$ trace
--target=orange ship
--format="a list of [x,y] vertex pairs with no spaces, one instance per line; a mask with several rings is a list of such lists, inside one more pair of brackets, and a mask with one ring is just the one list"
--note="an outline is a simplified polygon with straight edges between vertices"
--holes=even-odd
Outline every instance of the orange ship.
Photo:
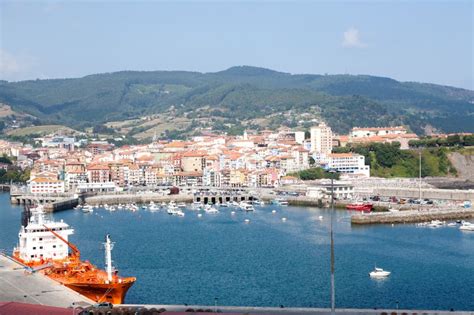
[[[62,221],[58,222],[46,220],[41,205],[33,209],[25,209],[23,214],[22,225],[19,235],[19,243],[13,252],[13,258],[27,266],[33,271],[38,271],[52,279],[97,302],[109,302],[113,304],[122,304],[128,289],[136,282],[136,277],[119,277],[117,273],[112,266],[111,252],[113,245],[108,234],[105,238],[106,270],[99,269],[88,261],[80,261],[80,252],[77,247],[67,240],[68,235],[73,234],[73,229]],[[69,253],[68,247],[73,251]]]

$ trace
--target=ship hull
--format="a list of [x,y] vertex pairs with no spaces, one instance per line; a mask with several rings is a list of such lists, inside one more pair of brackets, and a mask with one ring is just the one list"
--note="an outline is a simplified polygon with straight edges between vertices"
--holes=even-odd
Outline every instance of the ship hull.
[[346,209],[350,210],[366,212],[370,212],[372,209],[372,204],[348,204],[346,207]]
[[127,282],[123,283],[102,284],[80,283],[64,283],[65,286],[85,296],[94,301],[98,302],[109,302],[113,304],[123,304],[124,299],[126,294],[129,289],[133,284],[133,282]]

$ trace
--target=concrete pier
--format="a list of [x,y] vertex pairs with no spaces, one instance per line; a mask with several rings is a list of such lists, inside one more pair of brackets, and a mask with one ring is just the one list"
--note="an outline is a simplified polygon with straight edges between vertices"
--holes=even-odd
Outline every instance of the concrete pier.
[[135,193],[133,194],[120,194],[100,195],[88,197],[84,197],[84,202],[91,205],[105,204],[112,205],[128,203],[148,203],[152,201],[155,202],[167,202],[171,201],[182,202],[193,202],[193,195],[176,194],[178,195],[164,195],[155,193],[139,194]]
[[[152,309],[165,311],[163,314],[175,315],[221,313],[219,314],[238,314],[247,315],[258,314],[305,315],[315,314],[320,315],[331,315],[331,310],[327,308],[282,307],[261,307],[219,306],[214,305],[210,306],[196,305],[116,305],[117,308],[132,310],[145,309],[151,310]],[[366,314],[377,315],[445,315],[451,314],[462,315],[474,315],[473,311],[459,311],[417,310],[395,309],[365,309],[343,308],[339,308],[335,310],[335,314],[354,315],[362,315]]]
[[94,302],[66,287],[39,273],[28,273],[23,266],[0,252],[0,301],[13,301],[27,303],[61,307],[82,306],[82,307],[94,304]]
[[222,203],[230,202],[235,201],[235,202],[248,201],[252,201],[256,197],[246,192],[236,192],[220,190],[216,192],[202,192],[194,194],[193,201],[202,203],[207,204],[216,204],[217,202]]
[[351,217],[351,223],[356,225],[371,224],[413,223],[424,222],[428,222],[432,220],[456,220],[474,218],[474,209],[447,210],[442,210],[420,211],[415,210],[394,212],[372,213],[366,213],[356,214]]

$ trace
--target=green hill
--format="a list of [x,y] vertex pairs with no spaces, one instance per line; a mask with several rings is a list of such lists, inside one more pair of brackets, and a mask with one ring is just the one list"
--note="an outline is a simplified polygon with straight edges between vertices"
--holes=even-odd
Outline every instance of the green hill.
[[[152,71],[148,72],[130,71],[90,75],[82,78],[25,81],[19,82],[0,81],[0,102],[10,105],[16,111],[36,116],[44,124],[61,124],[76,128],[82,128],[110,121],[116,121],[163,113],[172,117],[221,117],[220,123],[228,122],[237,126],[245,121],[257,118],[266,118],[270,124],[294,126],[301,115],[310,112],[323,118],[338,132],[346,132],[353,126],[407,125],[415,132],[422,133],[427,126],[446,132],[474,132],[474,92],[457,88],[424,83],[402,82],[387,78],[362,75],[321,75],[299,74],[294,75],[256,67],[241,66],[214,73],[206,73],[175,71]],[[279,115],[286,112],[285,118]]]

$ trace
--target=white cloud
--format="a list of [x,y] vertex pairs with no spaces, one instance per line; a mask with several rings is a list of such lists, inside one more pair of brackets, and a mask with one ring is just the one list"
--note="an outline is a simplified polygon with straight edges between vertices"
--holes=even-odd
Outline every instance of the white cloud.
[[354,48],[352,47],[358,48],[362,48],[368,46],[363,42],[361,41],[360,36],[359,30],[354,27],[351,27],[343,33],[343,37],[342,46],[345,47]]

